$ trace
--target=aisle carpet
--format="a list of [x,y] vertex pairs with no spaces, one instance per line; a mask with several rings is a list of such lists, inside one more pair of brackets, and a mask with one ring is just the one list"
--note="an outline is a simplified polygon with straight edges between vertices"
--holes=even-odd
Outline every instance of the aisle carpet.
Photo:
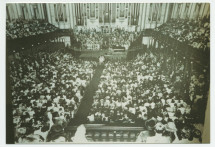
[[86,89],[85,94],[83,98],[76,114],[75,113],[75,118],[71,120],[69,124],[70,126],[83,124],[87,122],[87,117],[89,113],[93,103],[93,96],[94,96],[96,91],[98,88],[98,83],[99,85],[101,75],[104,68],[104,65],[98,65],[96,68],[95,73],[89,85]]

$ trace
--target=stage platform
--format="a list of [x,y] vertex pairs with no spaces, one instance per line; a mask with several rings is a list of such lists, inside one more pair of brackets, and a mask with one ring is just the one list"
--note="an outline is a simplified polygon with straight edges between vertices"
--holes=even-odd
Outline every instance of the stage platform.
[[104,56],[106,58],[106,62],[108,60],[130,60],[134,58],[137,54],[141,54],[145,52],[146,51],[142,48],[140,49],[132,49],[127,50],[121,49],[111,49],[95,50],[84,50],[72,49],[72,53],[77,57],[81,59],[87,60],[91,60],[98,61],[98,60],[100,56]]
[[107,49],[105,50],[82,50],[80,51],[79,49],[80,54],[79,58],[84,59],[99,60],[97,59],[101,56],[103,56],[106,58],[104,59],[113,60],[125,60],[127,56],[127,52],[129,52],[124,50],[123,51],[120,49]]

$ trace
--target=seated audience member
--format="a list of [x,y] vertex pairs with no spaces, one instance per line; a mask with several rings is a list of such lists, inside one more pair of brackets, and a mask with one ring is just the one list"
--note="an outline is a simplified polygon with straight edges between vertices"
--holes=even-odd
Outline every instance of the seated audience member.
[[47,136],[46,142],[54,142],[58,143],[62,142],[66,142],[66,139],[64,131],[62,126],[60,125],[53,125],[50,130]]

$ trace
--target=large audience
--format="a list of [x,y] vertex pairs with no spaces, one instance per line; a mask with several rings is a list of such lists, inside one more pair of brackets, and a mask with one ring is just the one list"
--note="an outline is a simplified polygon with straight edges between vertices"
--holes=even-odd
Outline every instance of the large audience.
[[[199,115],[191,115],[192,106],[197,100],[206,99],[206,95],[203,90],[208,90],[207,86],[209,82],[206,75],[209,71],[205,66],[202,70],[197,70],[193,69],[195,62],[190,65],[185,65],[183,58],[167,56],[163,53],[157,53],[149,50],[130,61],[107,61],[104,68],[98,88],[93,98],[93,104],[88,116],[88,123],[111,124],[132,124],[143,127],[156,136],[160,135],[169,137],[169,143],[187,143],[195,138],[197,139],[195,143],[201,142],[201,127],[198,120]],[[40,51],[31,55],[23,53],[15,53],[10,63],[10,76],[13,110],[13,122],[15,126],[15,139],[16,143],[36,142],[65,142],[67,139],[64,130],[68,123],[75,115],[82,101],[86,88],[89,84],[94,74],[98,62],[81,60],[76,58],[70,54],[60,51],[55,51],[51,53],[44,51]],[[173,20],[155,29],[158,32],[171,37],[181,42],[185,42],[195,48],[205,48],[209,47],[208,43],[210,39],[210,26],[208,22],[202,23],[192,22],[181,20]],[[115,29],[108,35],[94,29],[83,29],[78,31],[74,31],[75,38],[81,45],[81,49],[99,50],[108,47],[110,48],[119,47],[129,48],[130,44],[140,35],[136,32],[128,32],[122,29]],[[57,29],[48,23],[42,23],[36,20],[26,22],[22,20],[13,24],[7,23],[7,38],[12,39],[25,37],[50,32]],[[150,143],[151,139],[146,137],[145,132],[141,132],[136,141]]]
[[6,37],[8,40],[20,38],[27,37],[40,34],[43,34],[56,31],[58,28],[51,24],[43,20],[27,20],[19,19],[21,20],[17,20],[13,22],[6,21]]
[[203,49],[210,48],[210,21],[205,19],[200,21],[196,20],[195,21],[181,20],[179,19],[175,20],[173,19],[155,29],[155,31],[159,32],[160,34],[167,35],[183,43],[185,43],[189,45],[194,48],[199,49]]
[[[169,66],[173,62],[171,57],[166,58],[162,57],[159,58],[154,54],[150,52],[139,56],[131,62],[107,62],[97,91],[94,97],[94,102],[90,113],[88,117],[88,123],[125,124],[134,124],[137,126],[141,126],[145,127],[146,122],[149,120],[162,123],[162,125],[166,125],[171,122],[176,126],[178,130],[183,131],[182,127],[189,126],[188,128],[193,128],[192,132],[196,128],[193,124],[198,124],[199,122],[195,117],[191,116],[191,109],[192,99],[197,98],[195,97],[203,98],[203,95],[200,96],[195,93],[197,91],[205,86],[205,79],[203,73],[197,73],[198,77],[192,71],[191,74],[190,89],[187,97],[186,92],[186,81],[183,76],[185,63],[178,60],[175,66],[177,66],[174,73],[173,66]],[[196,127],[200,129],[202,128]]]
[[26,136],[32,135],[35,137],[36,134],[40,135],[42,134],[43,141],[50,141],[50,137],[47,137],[48,133],[54,131],[51,129],[53,125],[55,129],[61,127],[65,128],[68,121],[73,118],[80,104],[84,94],[85,90],[89,83],[94,73],[94,66],[96,66],[96,63],[91,61],[84,61],[76,59],[70,54],[64,53],[59,51],[52,53],[40,52],[36,54],[32,55],[28,55],[17,53],[16,54],[10,65],[10,76],[12,88],[13,117],[13,121],[15,126],[15,133],[16,142],[20,143],[25,142]]

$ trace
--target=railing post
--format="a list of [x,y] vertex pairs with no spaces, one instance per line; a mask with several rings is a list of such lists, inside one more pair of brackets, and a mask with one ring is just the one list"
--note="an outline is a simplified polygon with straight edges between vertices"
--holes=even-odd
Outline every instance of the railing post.
[[114,131],[113,141],[116,141],[116,131]]
[[109,131],[107,131],[106,134],[106,141],[109,141]]

